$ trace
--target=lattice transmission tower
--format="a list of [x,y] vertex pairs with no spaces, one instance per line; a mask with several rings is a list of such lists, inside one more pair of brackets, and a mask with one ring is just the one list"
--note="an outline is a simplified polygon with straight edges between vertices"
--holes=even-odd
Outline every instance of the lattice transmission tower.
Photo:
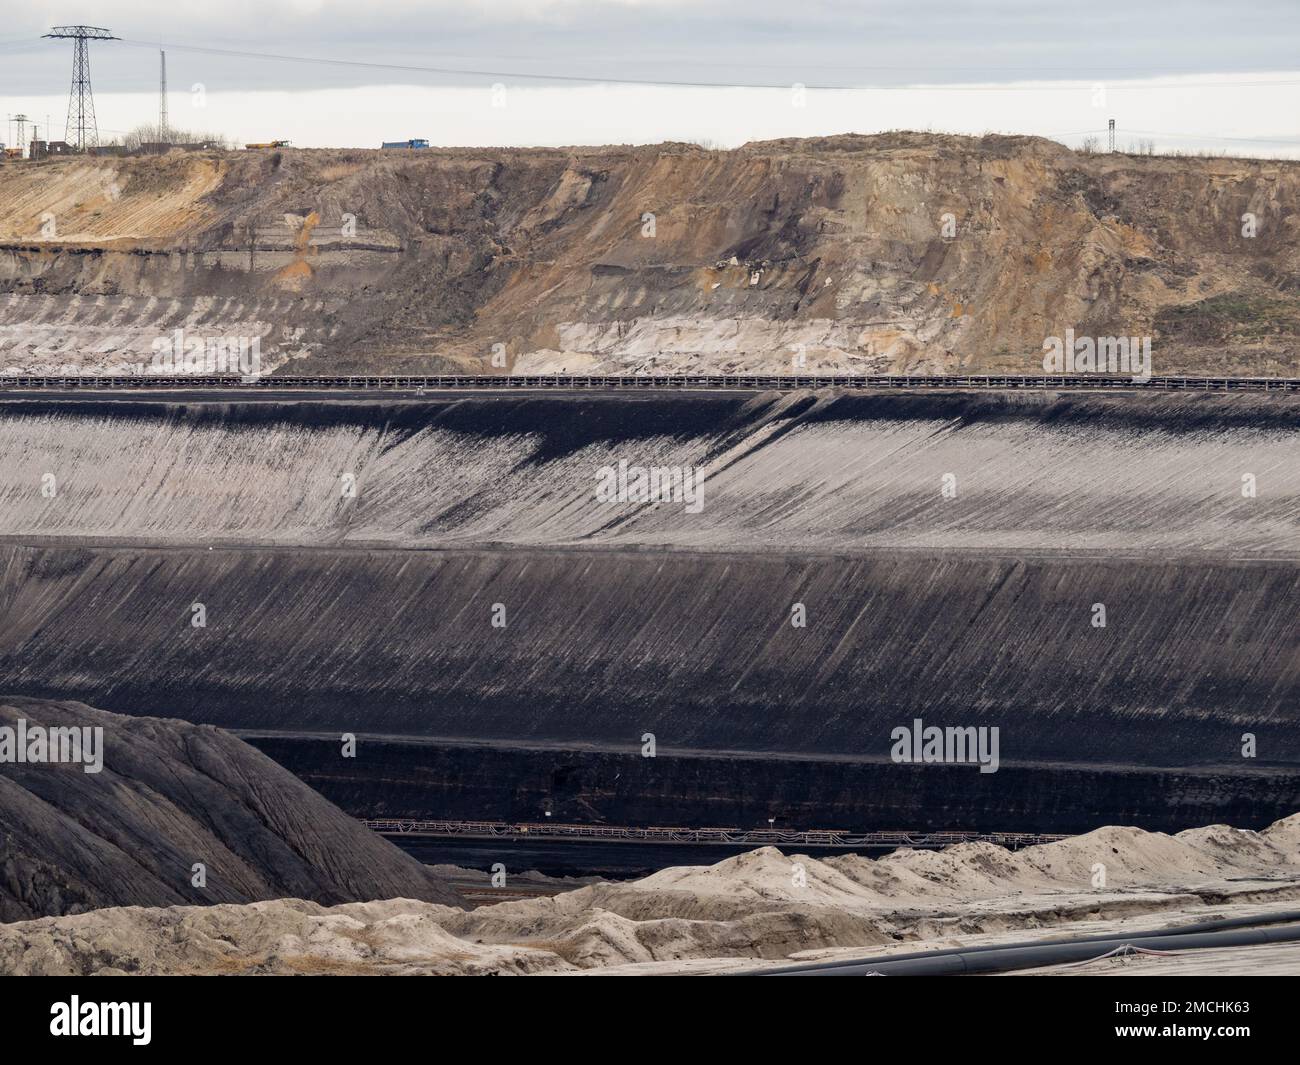
[[25,114],[19,114],[12,117],[11,122],[16,125],[17,133],[16,145],[21,151],[25,146],[25,126],[30,121]]
[[108,29],[83,25],[55,26],[43,37],[55,39],[72,39],[74,43],[73,75],[65,131],[65,141],[80,150],[96,146],[98,142],[97,129],[90,78],[89,59],[89,40],[119,40]]

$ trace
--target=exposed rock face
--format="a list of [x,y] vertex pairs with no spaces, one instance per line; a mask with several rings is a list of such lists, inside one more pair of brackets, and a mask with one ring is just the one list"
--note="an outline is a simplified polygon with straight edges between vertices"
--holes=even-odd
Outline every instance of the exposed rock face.
[[[0,974],[193,973],[513,974],[596,971],[627,964],[658,972],[711,961],[714,967],[852,948],[872,953],[985,943],[998,936],[1014,939],[1142,929],[1293,907],[1300,892],[1299,815],[1257,833],[1217,825],[1170,836],[1111,826],[1072,839],[1013,852],[987,844],[963,844],[939,852],[903,850],[875,860],[853,854],[821,860],[764,847],[708,867],[670,868],[633,883],[599,883],[549,898],[502,903],[468,912],[405,899],[325,907],[297,900],[205,907],[125,908],[0,926]],[[1097,882],[1097,863],[1106,866],[1106,885]]]
[[[0,696],[0,727],[17,728],[19,720],[46,728],[76,726],[104,729],[102,770],[87,773],[83,764],[0,763],[0,922],[107,907],[239,902],[292,897],[327,903],[400,897],[457,905],[459,898],[425,867],[352,820],[281,767],[235,737],[213,728],[171,720],[124,717],[77,703]],[[205,866],[206,886],[193,884],[195,862]]]
[[290,372],[494,371],[494,349],[518,372],[772,372],[794,368],[840,372],[1041,371],[1043,340],[1072,327],[1081,336],[1152,336],[1155,372],[1300,374],[1300,163],[1079,154],[1039,138],[895,134],[761,142],[724,153],[683,145],[556,150],[300,151],[181,154],[145,159],[74,159],[0,168],[0,369],[45,373],[69,365],[90,372],[124,372],[150,359],[153,342],[181,328],[198,337],[259,337],[264,367]]

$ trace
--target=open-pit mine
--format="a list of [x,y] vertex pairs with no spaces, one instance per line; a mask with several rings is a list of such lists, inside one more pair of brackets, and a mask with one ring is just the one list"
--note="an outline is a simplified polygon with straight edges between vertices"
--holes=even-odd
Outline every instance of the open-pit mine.
[[[0,692],[77,699],[114,712],[184,718],[236,730],[355,816],[710,825],[1074,832],[1113,822],[1171,831],[1217,821],[1259,827],[1300,807],[1295,601],[1300,597],[1300,399],[1291,395],[872,394],[486,394],[316,401],[8,396],[0,400]],[[893,731],[914,725],[997,730],[998,771],[895,757]],[[358,737],[357,757],[341,756],[344,734]]]
[[[896,134],[757,143],[729,152],[681,144],[619,148],[193,152],[0,164],[0,743],[25,752],[0,779],[0,971],[42,973],[747,971],[757,966],[978,966],[957,948],[1047,949],[1052,927],[1144,938],[1160,913],[1223,947],[1217,965],[1293,965],[1300,751],[1300,163],[1077,153],[1041,138]],[[636,885],[521,874],[507,848],[572,837],[606,848],[596,829],[685,849],[706,839],[734,854],[713,868],[663,869]],[[470,870],[385,842],[357,819],[388,826],[447,825],[501,851]],[[49,765],[28,739],[61,727],[105,730],[102,769]],[[862,857],[845,837],[914,841],[902,830],[959,847]],[[820,851],[733,851],[786,834]],[[948,948],[928,959],[896,954],[909,943]],[[432,385],[421,375],[465,375],[475,387]],[[1094,354],[1125,354],[1103,381]],[[384,388],[329,387],[355,374]],[[1077,942],[1037,968],[1074,961]]]

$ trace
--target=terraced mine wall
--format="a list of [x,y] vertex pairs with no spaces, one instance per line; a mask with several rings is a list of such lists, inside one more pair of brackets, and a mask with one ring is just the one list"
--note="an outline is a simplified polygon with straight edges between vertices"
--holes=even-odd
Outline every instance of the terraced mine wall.
[[567,149],[299,150],[179,153],[141,158],[65,158],[0,166],[0,372],[124,374],[151,367],[155,344],[182,329],[190,340],[257,339],[263,370],[284,374],[424,372],[647,373],[826,371],[844,373],[1041,372],[1045,337],[1150,337],[1155,373],[1300,376],[1300,164],[1293,161],[1082,154],[1040,138],[897,133],[760,142],[727,152],[683,144]]
[[[1259,825],[1295,809],[1300,798],[1300,648],[1294,605],[1300,598],[1300,402],[1283,396],[843,396],[482,396],[310,404],[8,399],[0,403],[0,690],[234,727],[353,814],[599,820],[628,823],[756,824],[771,816],[798,826],[1077,830],[1108,820],[1172,829],[1208,820]],[[923,724],[999,729],[999,768],[894,763],[892,731]],[[703,470],[702,506],[599,501],[600,470],[622,464]],[[358,736],[357,758],[341,758],[342,733]]]
[[[1268,395],[840,394],[828,391],[789,394],[447,395],[404,401],[155,400],[0,398],[0,537],[129,541],[170,547],[257,544],[408,547],[554,546],[832,553],[882,549],[1001,550],[1019,554],[1296,556],[1300,551],[1300,473],[1296,461],[1300,398]],[[702,477],[701,503],[599,502],[600,470],[690,468]],[[1255,477],[1255,495],[1243,495],[1243,475]]]
[[1086,766],[1076,762],[1039,766],[1006,763],[991,777],[959,766],[907,766],[850,759],[787,758],[777,762],[751,756],[670,752],[653,760],[641,757],[639,747],[616,751],[465,744],[413,744],[390,740],[366,741],[364,761],[341,762],[337,741],[256,733],[246,738],[344,808],[384,817],[423,817],[432,809],[451,819],[524,820],[600,821],[618,824],[766,827],[769,816],[785,828],[852,826],[865,831],[898,827],[942,831],[955,824],[982,831],[1016,831],[1025,824],[1041,831],[1084,832],[1107,820],[1142,825],[1151,830],[1181,831],[1198,812],[1217,822],[1239,821],[1259,828],[1271,809],[1294,808],[1300,800],[1300,782],[1292,765],[1245,771],[1234,765],[1176,770]]

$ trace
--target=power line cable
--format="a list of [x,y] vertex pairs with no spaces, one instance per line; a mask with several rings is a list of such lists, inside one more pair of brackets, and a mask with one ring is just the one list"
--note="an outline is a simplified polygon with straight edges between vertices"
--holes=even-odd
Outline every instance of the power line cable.
[[[777,64],[748,61],[696,60],[680,57],[661,58],[639,52],[634,54],[607,54],[589,59],[594,62],[622,66],[631,64],[688,66],[692,67],[764,69],[787,71],[800,64],[789,61]],[[1107,66],[1088,63],[1078,68],[1080,75],[1069,80],[1089,81],[1096,72],[1125,72],[1139,77],[1174,76],[1206,73],[1204,65],[1188,66],[1161,64],[1159,74],[1153,73],[1151,66]],[[973,71],[1058,73],[1063,69],[1060,64],[1026,66],[993,65],[985,63],[976,65],[935,65],[924,67],[927,72]],[[421,54],[428,57],[442,57],[457,61],[554,62],[556,57],[551,55],[508,54],[498,53],[487,56],[471,57],[456,53],[435,51]],[[918,68],[916,63],[901,65],[879,64],[830,64],[815,60],[810,62],[820,70],[835,70],[865,72],[903,72],[915,74]],[[1211,73],[1229,76],[1264,73],[1292,73],[1269,68],[1262,70],[1216,70]],[[369,47],[387,51],[407,51],[406,46],[394,47],[368,41]]]
[[[533,77],[557,80],[568,77],[578,81],[603,81],[612,79],[598,77],[446,70],[436,68],[312,57],[287,56],[199,46],[179,46],[187,49],[261,58],[323,63],[343,63],[384,68],[445,73],[483,73],[487,76]],[[632,62],[643,64],[716,68],[723,67],[755,69],[788,70],[796,64],[789,63],[777,64],[742,61],[697,60],[681,57],[659,58],[639,53],[633,56],[619,55],[596,57],[594,61],[622,65]],[[1086,81],[1097,72],[1130,74],[1138,77],[1175,76],[1205,72],[1203,66],[1160,64],[1160,75],[1152,74],[1150,66],[1088,64],[1079,68],[1079,76],[1070,80]],[[1061,64],[1022,65],[946,64],[925,68],[931,72],[951,72],[1048,73],[1061,71]],[[811,64],[822,70],[913,73],[917,70],[916,64],[830,64],[814,60]],[[728,83],[700,83],[621,79],[634,84],[680,84],[725,87],[785,88],[789,85],[732,85]],[[0,41],[0,49],[42,47],[40,38],[12,38]],[[509,61],[552,62],[554,56],[499,54],[492,58]],[[470,58],[448,52],[425,53],[463,61]],[[1253,70],[1214,72],[1226,75],[1259,73]],[[868,86],[823,86],[827,88],[851,89]],[[129,41],[136,46],[153,46],[151,42]]]
[[[791,82],[725,82],[682,79],[632,78],[594,74],[580,75],[390,63],[371,60],[353,60],[316,56],[302,56],[195,45],[171,44],[172,48],[201,54],[272,61],[451,76],[487,77],[578,84],[609,84],[655,87],[773,89],[789,90]],[[1078,85],[974,84],[926,84],[884,85],[828,83],[803,85],[806,89],[824,91],[963,92],[1009,92],[1076,91],[1090,83],[1080,76]],[[1197,88],[1268,87],[1300,85],[1300,79],[1298,80],[1205,81],[1145,85],[1135,88],[1161,90]],[[866,65],[857,66],[816,64],[821,69],[898,72],[917,71],[915,66]],[[997,67],[998,72],[1026,73],[1061,69],[1057,67]],[[1146,71],[1140,67],[1089,67],[1089,71],[1126,72],[1140,76]],[[928,68],[927,72],[962,71],[988,71],[988,67],[951,66]],[[637,58],[639,62],[657,62],[688,66],[707,65],[715,69],[719,63],[702,64],[686,60],[658,60]],[[32,47],[36,42],[17,39],[0,43],[0,49]],[[755,69],[790,69],[769,65],[739,63],[722,65]],[[122,43],[137,47],[156,48],[156,43],[126,39]],[[1125,91],[1125,85],[1110,85],[1113,91]],[[514,56],[523,62],[536,57]]]
[[[610,84],[657,87],[702,88],[791,89],[791,82],[767,83],[710,82],[669,79],[649,79],[442,67],[257,52],[171,43],[169,48],[198,53],[239,58],[428,74],[587,84]],[[834,91],[931,91],[944,92],[1079,91],[1079,86],[1044,85],[864,85],[799,83],[809,90]],[[1264,81],[1198,82],[1144,85],[1142,89],[1162,89],[1264,87],[1300,85],[1300,80],[1268,80]],[[137,47],[157,48],[156,43],[124,39],[123,43]],[[1123,86],[1109,85],[1110,91],[1125,91]]]

